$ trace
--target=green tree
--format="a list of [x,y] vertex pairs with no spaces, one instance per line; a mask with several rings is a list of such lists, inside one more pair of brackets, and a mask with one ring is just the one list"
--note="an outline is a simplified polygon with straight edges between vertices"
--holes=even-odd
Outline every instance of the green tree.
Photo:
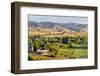
[[39,41],[35,40],[33,41],[34,51],[35,51],[40,48],[40,44]]
[[72,45],[73,43],[69,37],[68,42],[68,44],[69,48],[74,47]]

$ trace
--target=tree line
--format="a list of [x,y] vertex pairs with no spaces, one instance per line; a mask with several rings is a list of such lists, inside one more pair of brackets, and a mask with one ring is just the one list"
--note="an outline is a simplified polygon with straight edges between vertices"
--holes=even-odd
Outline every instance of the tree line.
[[[31,47],[32,51],[36,51],[38,49],[44,50],[45,49],[51,51],[49,52],[55,51],[55,52],[62,48],[63,49],[69,48],[80,47],[80,48],[84,47],[84,44],[87,49],[87,47],[88,41],[87,43],[88,39],[86,36],[85,36],[69,37],[71,36],[57,37],[49,37],[38,35],[34,35],[36,36],[29,36],[28,41],[28,45],[30,49]],[[82,46],[79,46],[80,45]]]

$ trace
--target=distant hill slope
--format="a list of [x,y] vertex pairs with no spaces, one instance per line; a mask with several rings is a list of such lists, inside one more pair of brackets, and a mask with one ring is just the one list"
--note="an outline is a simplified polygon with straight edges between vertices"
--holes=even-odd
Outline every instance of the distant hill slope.
[[87,32],[88,31],[87,24],[82,24],[70,22],[68,23],[61,23],[47,22],[28,22],[29,30],[30,30],[34,29],[32,30],[37,29],[50,29],[58,31],[66,31],[64,32],[69,31],[74,31],[78,32],[82,31]]

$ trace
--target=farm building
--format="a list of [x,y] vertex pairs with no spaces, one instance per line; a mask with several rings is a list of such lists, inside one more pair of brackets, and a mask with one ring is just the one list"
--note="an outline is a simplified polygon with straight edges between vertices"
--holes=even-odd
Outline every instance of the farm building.
[[37,51],[36,49],[36,52],[42,55],[48,55],[46,54],[50,51],[46,50],[42,50],[38,49]]

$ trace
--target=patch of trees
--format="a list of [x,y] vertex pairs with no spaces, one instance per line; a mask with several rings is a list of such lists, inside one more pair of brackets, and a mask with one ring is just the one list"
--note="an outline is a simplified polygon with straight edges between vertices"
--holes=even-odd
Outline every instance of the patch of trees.
[[87,37],[79,37],[81,36],[75,37],[67,37],[69,36],[61,37],[47,37],[38,35],[36,36],[29,36],[28,41],[28,43],[29,47],[33,50],[31,51],[36,51],[38,49],[42,49],[40,50],[46,49],[50,51],[51,52],[55,52],[55,53],[60,49],[64,49],[69,48],[78,47],[81,46],[79,47],[84,47],[84,44],[86,48],[88,43],[87,44],[87,39],[88,41]]

